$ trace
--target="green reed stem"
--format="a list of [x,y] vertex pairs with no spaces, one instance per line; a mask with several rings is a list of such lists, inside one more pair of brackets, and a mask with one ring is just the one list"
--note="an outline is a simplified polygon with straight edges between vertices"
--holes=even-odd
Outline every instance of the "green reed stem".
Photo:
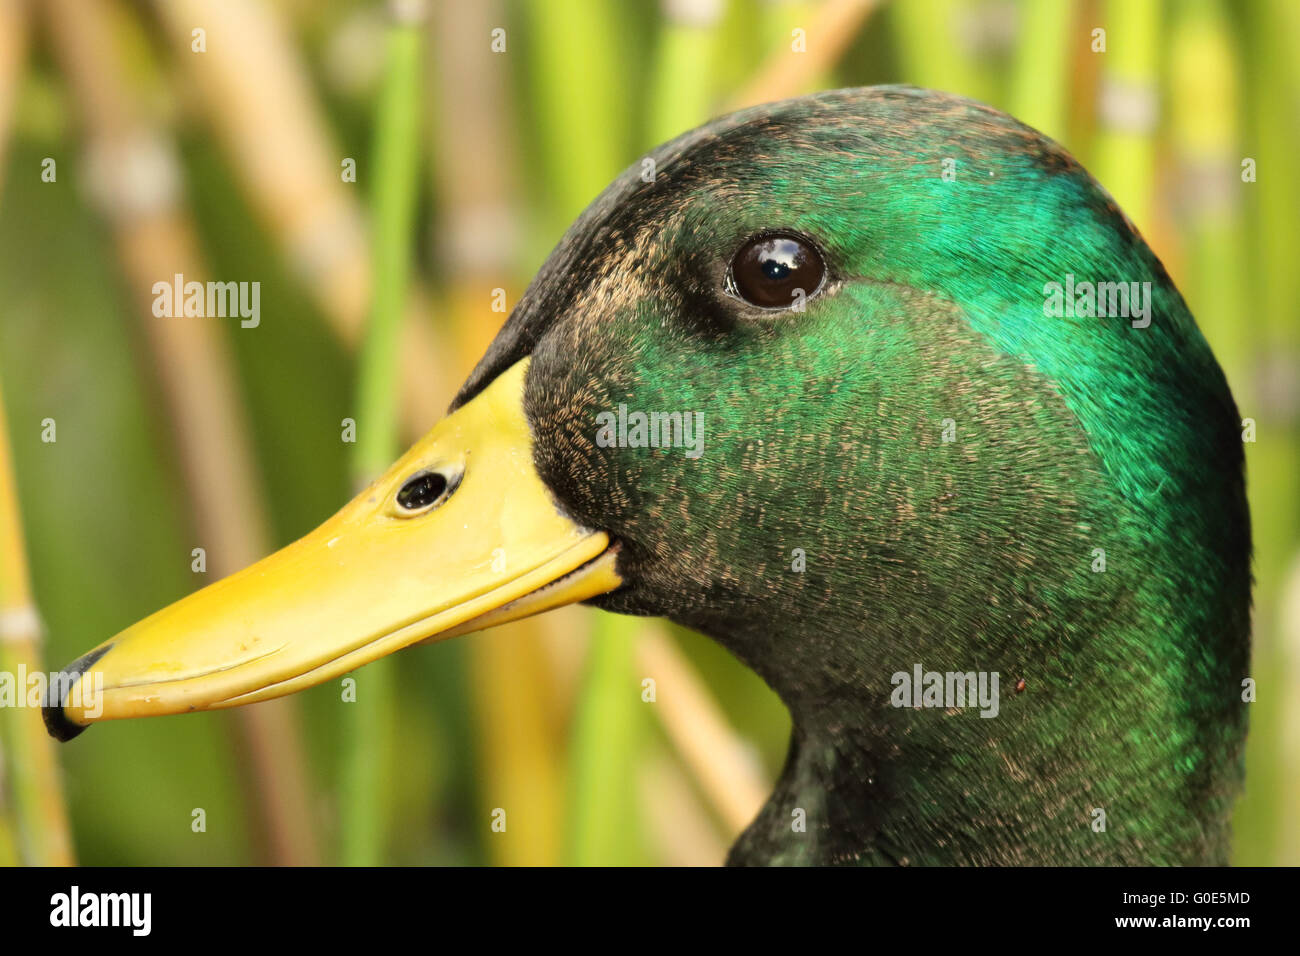
[[[549,187],[555,199],[548,210],[547,234],[553,244],[569,223],[621,169],[633,162],[630,115],[636,92],[625,67],[626,8],[599,0],[572,0],[529,9],[531,84],[537,126],[545,154]],[[640,823],[633,789],[636,729],[641,718],[637,684],[631,680],[633,653],[629,622],[600,615],[594,627],[584,679],[579,692],[571,738],[567,813],[566,862],[613,864],[636,862]]]
[[1024,0],[1017,45],[1013,60],[1011,86],[1006,109],[1019,120],[1058,140],[1065,140],[1067,121],[1067,87],[1072,60],[1070,32],[1074,17],[1074,5],[1056,0]]
[[[420,87],[423,28],[415,23],[397,23],[390,30],[386,55],[386,73],[379,100],[372,163],[372,228],[373,282],[370,315],[360,357],[357,408],[357,438],[352,475],[358,489],[381,474],[397,453],[399,439],[398,368],[400,331],[410,280],[412,238],[418,194]],[[357,682],[355,702],[347,705],[340,815],[341,831],[341,860],[344,865],[365,866],[381,863],[387,840],[388,800],[394,750],[393,731],[394,663],[386,657],[353,675]]]
[[980,6],[967,0],[909,0],[887,7],[893,25],[904,82],[954,93],[986,102],[992,99],[992,72],[963,37],[963,30],[969,30],[981,12]]
[[[1296,477],[1300,472],[1300,423],[1278,384],[1300,376],[1300,324],[1295,303],[1300,296],[1300,238],[1294,213],[1300,206],[1300,183],[1292,172],[1300,141],[1293,115],[1300,93],[1300,64],[1295,55],[1300,38],[1300,10],[1289,0],[1246,5],[1247,68],[1241,73],[1245,87],[1236,105],[1249,120],[1233,168],[1225,171],[1245,202],[1248,219],[1244,230],[1246,291],[1228,319],[1244,338],[1237,378],[1227,369],[1242,416],[1257,420],[1257,442],[1246,445],[1248,493],[1253,520],[1254,565],[1256,580],[1252,670],[1255,675],[1285,675],[1300,651],[1284,630],[1287,579],[1300,538],[1300,502]],[[1263,696],[1251,708],[1251,725],[1247,745],[1247,787],[1234,816],[1235,865],[1295,865],[1300,856],[1300,828],[1295,819],[1297,769],[1300,765],[1293,728],[1300,724],[1300,706],[1294,693]],[[1247,156],[1257,161],[1257,182],[1240,182],[1240,161]],[[1211,286],[1220,275],[1217,262],[1203,266],[1203,282]],[[1236,4],[1228,4],[1222,18],[1241,16]]]
[[[8,832],[8,841],[0,834],[0,852],[4,852],[4,844],[15,845],[22,862],[37,866],[72,865],[72,844],[54,744],[45,731],[39,707],[26,706],[0,707],[1,752],[7,760],[3,775],[9,792],[0,798],[0,807],[10,807],[13,815],[0,829]],[[43,671],[35,606],[30,588],[14,472],[11,463],[4,403],[0,395],[0,673],[12,675],[16,693],[26,694],[26,687],[17,684],[19,671],[32,675]]]
[[1093,149],[1092,173],[1111,194],[1143,233],[1150,238],[1153,226],[1156,159],[1156,129],[1159,113],[1159,73],[1161,62],[1161,14],[1158,2],[1105,2],[1099,20],[1106,30],[1106,52],[1094,54],[1101,57],[1100,121]]

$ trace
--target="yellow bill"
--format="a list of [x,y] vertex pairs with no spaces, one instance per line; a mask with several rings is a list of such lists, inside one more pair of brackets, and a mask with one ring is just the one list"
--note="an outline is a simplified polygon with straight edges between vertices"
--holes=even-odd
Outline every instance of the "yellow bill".
[[462,634],[603,594],[622,584],[614,568],[616,553],[606,533],[583,528],[563,515],[533,466],[530,430],[522,408],[527,358],[498,377],[485,391],[442,421],[378,480],[319,528],[275,554],[144,619],[69,665],[44,711],[51,734],[68,740],[94,721],[222,708],[273,698],[321,683],[414,643]]

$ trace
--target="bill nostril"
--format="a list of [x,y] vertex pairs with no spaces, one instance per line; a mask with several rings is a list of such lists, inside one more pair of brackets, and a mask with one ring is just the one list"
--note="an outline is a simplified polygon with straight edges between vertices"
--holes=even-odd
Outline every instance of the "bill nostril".
[[396,503],[401,510],[411,515],[425,511],[440,503],[454,493],[459,483],[462,472],[458,470],[450,474],[436,470],[426,470],[417,473],[406,480],[396,495]]
[[417,510],[428,506],[438,499],[446,490],[447,482],[444,476],[436,472],[425,472],[408,480],[399,492],[397,498],[399,505],[408,510]]

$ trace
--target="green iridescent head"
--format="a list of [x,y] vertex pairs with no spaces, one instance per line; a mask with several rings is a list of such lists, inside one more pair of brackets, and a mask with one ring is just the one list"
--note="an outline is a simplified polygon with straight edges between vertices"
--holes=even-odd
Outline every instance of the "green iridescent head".
[[[941,829],[951,808],[924,810],[940,792],[964,790],[996,831],[1015,813],[1041,814],[1045,799],[1068,816],[1050,836],[1076,859],[1219,859],[1245,722],[1238,689],[1248,658],[1249,545],[1238,416],[1220,370],[1164,269],[1106,192],[1062,148],[1011,118],[967,99],[889,86],[829,93],[737,113],[676,139],[624,172],[570,229],[463,390],[462,403],[522,356],[532,355],[525,396],[539,470],[568,515],[621,541],[623,588],[593,602],[612,610],[665,616],[715,637],[761,674],[789,704],[797,727],[786,790],[846,772],[875,781],[873,808],[837,825],[868,855],[885,831]],[[996,720],[892,707],[891,677],[918,664],[927,670],[1000,673],[1003,700]],[[1126,799],[1160,781],[1148,809],[1127,817],[1123,833],[1095,841],[1083,795],[1092,782]],[[770,805],[737,852],[781,856],[786,815]],[[773,309],[763,281],[790,306]],[[664,421],[695,426],[687,441]],[[809,840],[789,852],[816,860]],[[917,859],[917,847],[878,851]]]

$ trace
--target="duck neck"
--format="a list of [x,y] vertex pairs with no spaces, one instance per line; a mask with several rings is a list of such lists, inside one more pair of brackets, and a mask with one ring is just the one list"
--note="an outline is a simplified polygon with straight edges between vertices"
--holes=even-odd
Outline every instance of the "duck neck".
[[[785,766],[770,799],[734,847],[727,862],[733,865],[928,865],[1045,863],[1065,855],[1080,861],[1105,856],[1102,834],[1091,831],[1092,812],[1100,801],[1082,798],[1098,775],[1089,761],[1064,761],[1054,776],[1043,776],[1033,747],[1041,746],[1031,728],[940,704],[938,708],[888,706],[846,711],[797,712]],[[1046,818],[1044,808],[1054,806],[1055,822]],[[1014,693],[1015,680],[1010,680],[1004,693]]]
[[[843,666],[843,679],[834,685],[790,684],[778,673],[763,674],[784,698],[794,721],[789,753],[773,795],[731,851],[731,864],[988,865],[1079,864],[1226,864],[1231,806],[1240,782],[1241,742],[1246,710],[1226,686],[1241,660],[1189,660],[1172,644],[1151,641],[1156,625],[1139,612],[1142,601],[1078,608],[1068,631],[1048,619],[1012,633],[983,632],[980,641],[924,639],[920,634],[890,644],[910,649],[893,666]],[[1240,622],[1206,620],[1204,633],[1237,628]],[[866,634],[840,636],[858,647],[880,646]],[[948,671],[960,659],[969,669]]]

